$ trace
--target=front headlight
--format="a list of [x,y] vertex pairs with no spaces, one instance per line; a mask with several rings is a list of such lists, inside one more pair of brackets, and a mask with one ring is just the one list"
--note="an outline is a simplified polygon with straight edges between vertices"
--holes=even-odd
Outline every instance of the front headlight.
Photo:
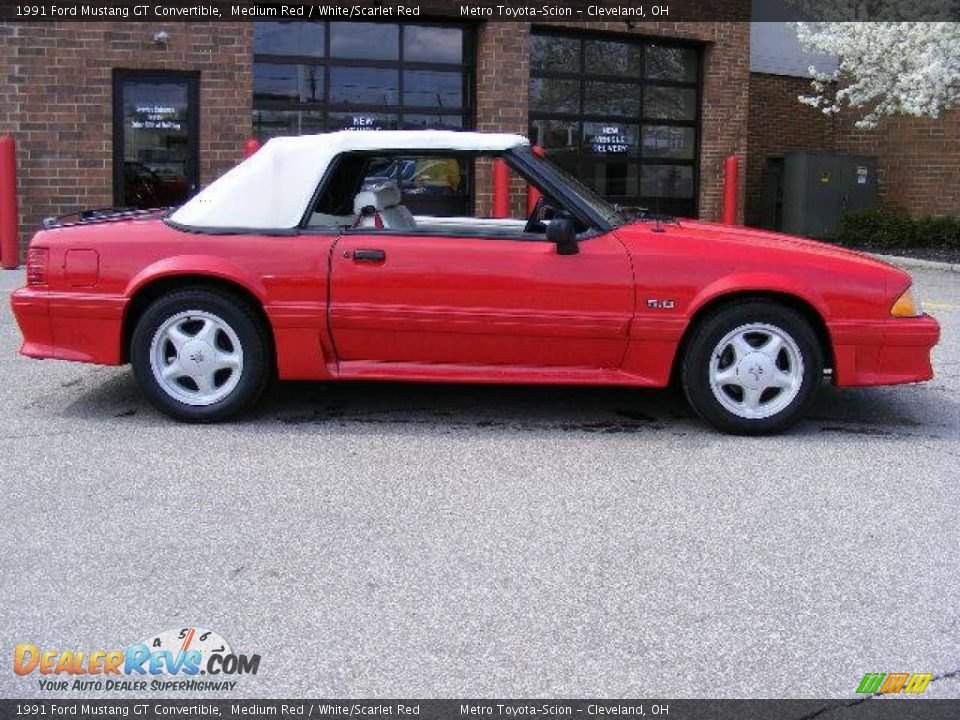
[[892,316],[899,317],[917,317],[923,314],[923,309],[919,294],[915,287],[912,285],[895,301],[890,311]]

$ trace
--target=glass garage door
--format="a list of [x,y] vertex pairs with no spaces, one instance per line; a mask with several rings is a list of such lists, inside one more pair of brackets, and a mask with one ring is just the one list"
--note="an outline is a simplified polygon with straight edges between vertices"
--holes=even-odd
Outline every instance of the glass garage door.
[[529,137],[546,150],[550,158],[585,181],[610,200],[627,206],[642,206],[665,213],[689,217],[696,217],[700,103],[700,51],[698,46],[657,41],[536,32],[531,38],[530,120]]
[[361,130],[442,128],[459,129],[472,127],[473,67],[472,33],[464,26],[444,24],[321,22],[256,22],[254,27],[253,130],[261,140],[272,136],[304,134],[343,129]]

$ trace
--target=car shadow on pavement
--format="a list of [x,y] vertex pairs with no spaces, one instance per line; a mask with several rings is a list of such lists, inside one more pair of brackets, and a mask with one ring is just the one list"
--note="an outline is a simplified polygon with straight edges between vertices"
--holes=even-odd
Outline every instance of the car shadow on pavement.
[[[621,387],[517,386],[375,382],[274,382],[256,408],[232,423],[239,427],[255,426],[258,432],[283,431],[292,427],[361,425],[407,430],[412,426],[432,431],[507,430],[519,432],[575,432],[608,434],[662,432],[678,435],[712,433],[711,429],[692,412],[679,389],[642,389]],[[960,438],[960,405],[925,386],[839,390],[825,384],[806,418],[791,433],[796,435],[819,434],[888,437]],[[148,405],[139,392],[129,370],[120,370],[107,377],[95,374],[60,390],[75,393],[74,399],[61,411],[63,416],[122,420],[141,423],[173,423]]]
[[325,422],[438,426],[449,429],[507,429],[519,431],[551,430],[614,433],[662,430],[671,424],[695,424],[694,415],[678,392],[615,388],[399,383],[359,383],[291,384],[278,385],[260,410],[263,416],[284,425],[300,425]]

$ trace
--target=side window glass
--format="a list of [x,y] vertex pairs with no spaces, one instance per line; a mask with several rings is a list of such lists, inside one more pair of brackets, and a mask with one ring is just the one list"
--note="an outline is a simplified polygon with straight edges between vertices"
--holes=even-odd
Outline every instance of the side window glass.
[[[325,185],[312,210],[308,225],[315,228],[345,228],[367,231],[401,231],[406,234],[420,229],[425,234],[444,234],[498,238],[533,239],[544,236],[550,220],[571,216],[557,201],[530,189],[526,179],[513,170],[509,171],[507,212],[493,207],[492,183],[494,172],[493,157],[464,154],[382,154],[357,152],[344,154],[336,158]],[[577,220],[576,225],[578,232],[587,229]]]
[[[508,167],[507,178],[507,197],[505,209],[506,215],[499,215],[492,193],[481,207],[481,213],[486,214],[490,221],[507,225],[512,223],[521,228],[525,236],[546,234],[547,226],[552,219],[566,218],[573,219],[578,233],[587,230],[587,226],[575,219],[565,206],[555,198],[545,195],[516,170]],[[493,159],[488,157],[477,158],[477,177],[487,178],[486,183],[492,184],[493,177],[496,172]],[[499,212],[505,210],[500,207]]]

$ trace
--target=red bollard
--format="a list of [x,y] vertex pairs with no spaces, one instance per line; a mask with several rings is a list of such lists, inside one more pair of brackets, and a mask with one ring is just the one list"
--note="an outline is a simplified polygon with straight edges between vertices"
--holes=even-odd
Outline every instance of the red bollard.
[[537,203],[543,195],[535,186],[527,184],[527,216],[531,215]]
[[721,222],[724,224],[733,225],[737,224],[738,188],[739,160],[736,155],[731,155],[725,158],[724,169],[723,205]]
[[0,257],[4,269],[15,269],[20,266],[18,233],[18,212],[16,178],[16,162],[15,143],[12,135],[2,135],[0,139]]
[[[528,184],[527,191],[527,216],[531,215],[536,204],[542,196],[542,193],[535,187]],[[539,158],[545,157],[545,152],[541,146],[537,145],[533,145],[531,149],[533,154]]]
[[245,141],[243,150],[244,154],[244,158],[248,158],[257,152],[261,146],[261,143],[255,138],[250,138]]
[[509,168],[504,160],[500,158],[495,158],[492,163],[493,187],[493,218],[505,218],[509,217],[509,187],[510,183]]

